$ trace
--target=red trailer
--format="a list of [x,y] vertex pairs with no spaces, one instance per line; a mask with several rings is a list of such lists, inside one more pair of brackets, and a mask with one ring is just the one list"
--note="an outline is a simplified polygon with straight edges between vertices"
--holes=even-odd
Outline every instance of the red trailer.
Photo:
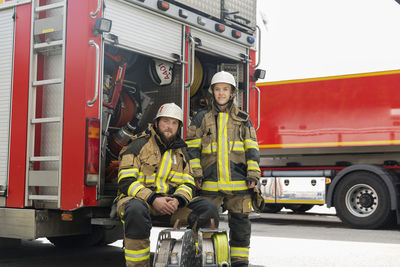
[[92,244],[110,242],[121,237],[118,220],[110,220],[111,207],[117,194],[118,153],[131,137],[143,130],[154,117],[159,106],[164,103],[174,102],[183,108],[186,126],[195,111],[206,103],[207,91],[213,73],[222,70],[231,72],[240,84],[239,103],[242,109],[247,110],[255,79],[254,72],[257,32],[255,20],[256,0],[203,1],[189,0],[169,1],[147,0],[0,0],[0,85],[1,101],[0,124],[0,237],[20,239],[47,237],[56,244],[64,245],[82,243]]
[[264,83],[259,83],[255,89],[260,94],[252,101],[251,111],[252,119],[256,124],[263,171],[262,188],[267,206],[266,211],[275,212],[285,206],[296,211],[305,211],[315,205],[327,204],[329,208],[334,206],[340,219],[353,227],[366,228],[377,228],[399,219],[400,127],[400,98],[398,94],[400,86],[400,70],[380,72]]

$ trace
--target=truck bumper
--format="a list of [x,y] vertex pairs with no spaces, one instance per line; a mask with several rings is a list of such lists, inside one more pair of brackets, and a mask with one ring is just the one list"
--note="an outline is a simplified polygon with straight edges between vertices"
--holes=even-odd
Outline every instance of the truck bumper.
[[86,216],[74,216],[73,221],[65,221],[61,220],[61,211],[25,209],[9,208],[0,208],[0,237],[8,238],[27,239],[33,239],[45,237],[81,234],[90,233],[91,229],[90,219]]

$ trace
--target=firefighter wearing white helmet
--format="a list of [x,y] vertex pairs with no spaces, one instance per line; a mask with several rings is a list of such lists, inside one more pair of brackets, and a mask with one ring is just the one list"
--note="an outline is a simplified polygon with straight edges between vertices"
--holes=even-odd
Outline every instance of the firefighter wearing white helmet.
[[183,121],[183,112],[181,108],[177,105],[174,103],[166,103],[168,104],[164,104],[159,108],[155,118],[156,119],[160,117],[165,117],[174,118],[178,120],[182,123]]
[[218,105],[219,109],[225,110],[226,107],[231,104],[236,94],[237,89],[235,80],[232,74],[224,71],[217,72],[212,78],[210,86],[209,91],[213,96],[214,105]]
[[259,152],[255,130],[250,122],[248,114],[239,109],[233,101],[237,89],[235,79],[230,73],[222,71],[215,74],[212,78],[210,89],[214,99],[208,109],[199,111],[193,119],[188,129],[187,137],[188,151],[191,158],[190,162],[197,187],[201,190],[199,195],[214,202],[218,207],[223,206],[228,210],[229,214],[231,267],[248,266],[251,226],[249,216],[252,203],[255,210],[260,210],[259,202],[251,198],[259,193],[255,186],[260,177],[259,158]]
[[177,133],[183,120],[182,108],[173,103],[167,103],[160,107],[152,124],[143,132],[133,137],[132,142],[121,150],[119,157],[118,187],[120,195],[117,207],[118,214],[123,222],[126,266],[150,266],[150,232],[153,220],[169,222],[172,226],[177,218],[183,223],[187,223],[191,227],[210,227],[210,219],[214,218],[218,225],[218,214],[216,206],[211,201],[194,197],[195,189],[195,184],[190,167],[188,156],[185,150],[186,144]]

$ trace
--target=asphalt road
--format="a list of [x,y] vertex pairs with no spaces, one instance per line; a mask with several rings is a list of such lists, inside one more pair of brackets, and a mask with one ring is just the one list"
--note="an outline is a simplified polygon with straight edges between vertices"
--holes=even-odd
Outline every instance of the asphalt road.
[[[381,266],[400,267],[398,256],[400,249],[400,228],[380,230],[363,230],[347,228],[339,219],[330,213],[316,213],[312,211],[302,215],[285,212],[278,214],[264,214],[252,216],[252,234],[250,254],[250,261],[253,266],[305,266],[309,267],[316,266]],[[31,241],[23,240],[20,247],[8,248],[0,248],[0,266],[25,266],[29,267],[72,266],[82,267],[123,266],[122,240],[107,246],[81,249],[81,248],[62,249],[56,248],[45,239],[39,239]],[[153,252],[158,232],[163,228],[154,228],[152,232],[151,248]],[[227,228],[227,221],[222,218],[221,228]]]

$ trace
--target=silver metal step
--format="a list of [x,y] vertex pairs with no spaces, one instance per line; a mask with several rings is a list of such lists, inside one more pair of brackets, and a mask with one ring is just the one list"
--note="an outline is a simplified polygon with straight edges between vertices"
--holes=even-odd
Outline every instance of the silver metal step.
[[50,117],[48,118],[36,118],[32,119],[32,123],[34,124],[45,123],[54,123],[62,121],[60,117]]
[[36,87],[38,86],[47,85],[56,84],[60,84],[62,83],[62,79],[47,79],[49,80],[45,80],[33,81],[32,86]]
[[37,156],[35,157],[30,157],[30,161],[33,162],[44,162],[55,161],[59,161],[60,157],[58,156]]
[[40,12],[49,10],[58,8],[63,7],[64,7],[64,3],[63,2],[59,2],[57,3],[51,4],[38,7],[35,8],[35,12]]
[[61,47],[63,44],[64,40],[56,40],[58,41],[54,41],[41,43],[34,44],[34,49],[37,50],[48,48],[59,46]]
[[56,195],[29,195],[29,200],[36,200],[53,201],[58,201],[58,196]]

